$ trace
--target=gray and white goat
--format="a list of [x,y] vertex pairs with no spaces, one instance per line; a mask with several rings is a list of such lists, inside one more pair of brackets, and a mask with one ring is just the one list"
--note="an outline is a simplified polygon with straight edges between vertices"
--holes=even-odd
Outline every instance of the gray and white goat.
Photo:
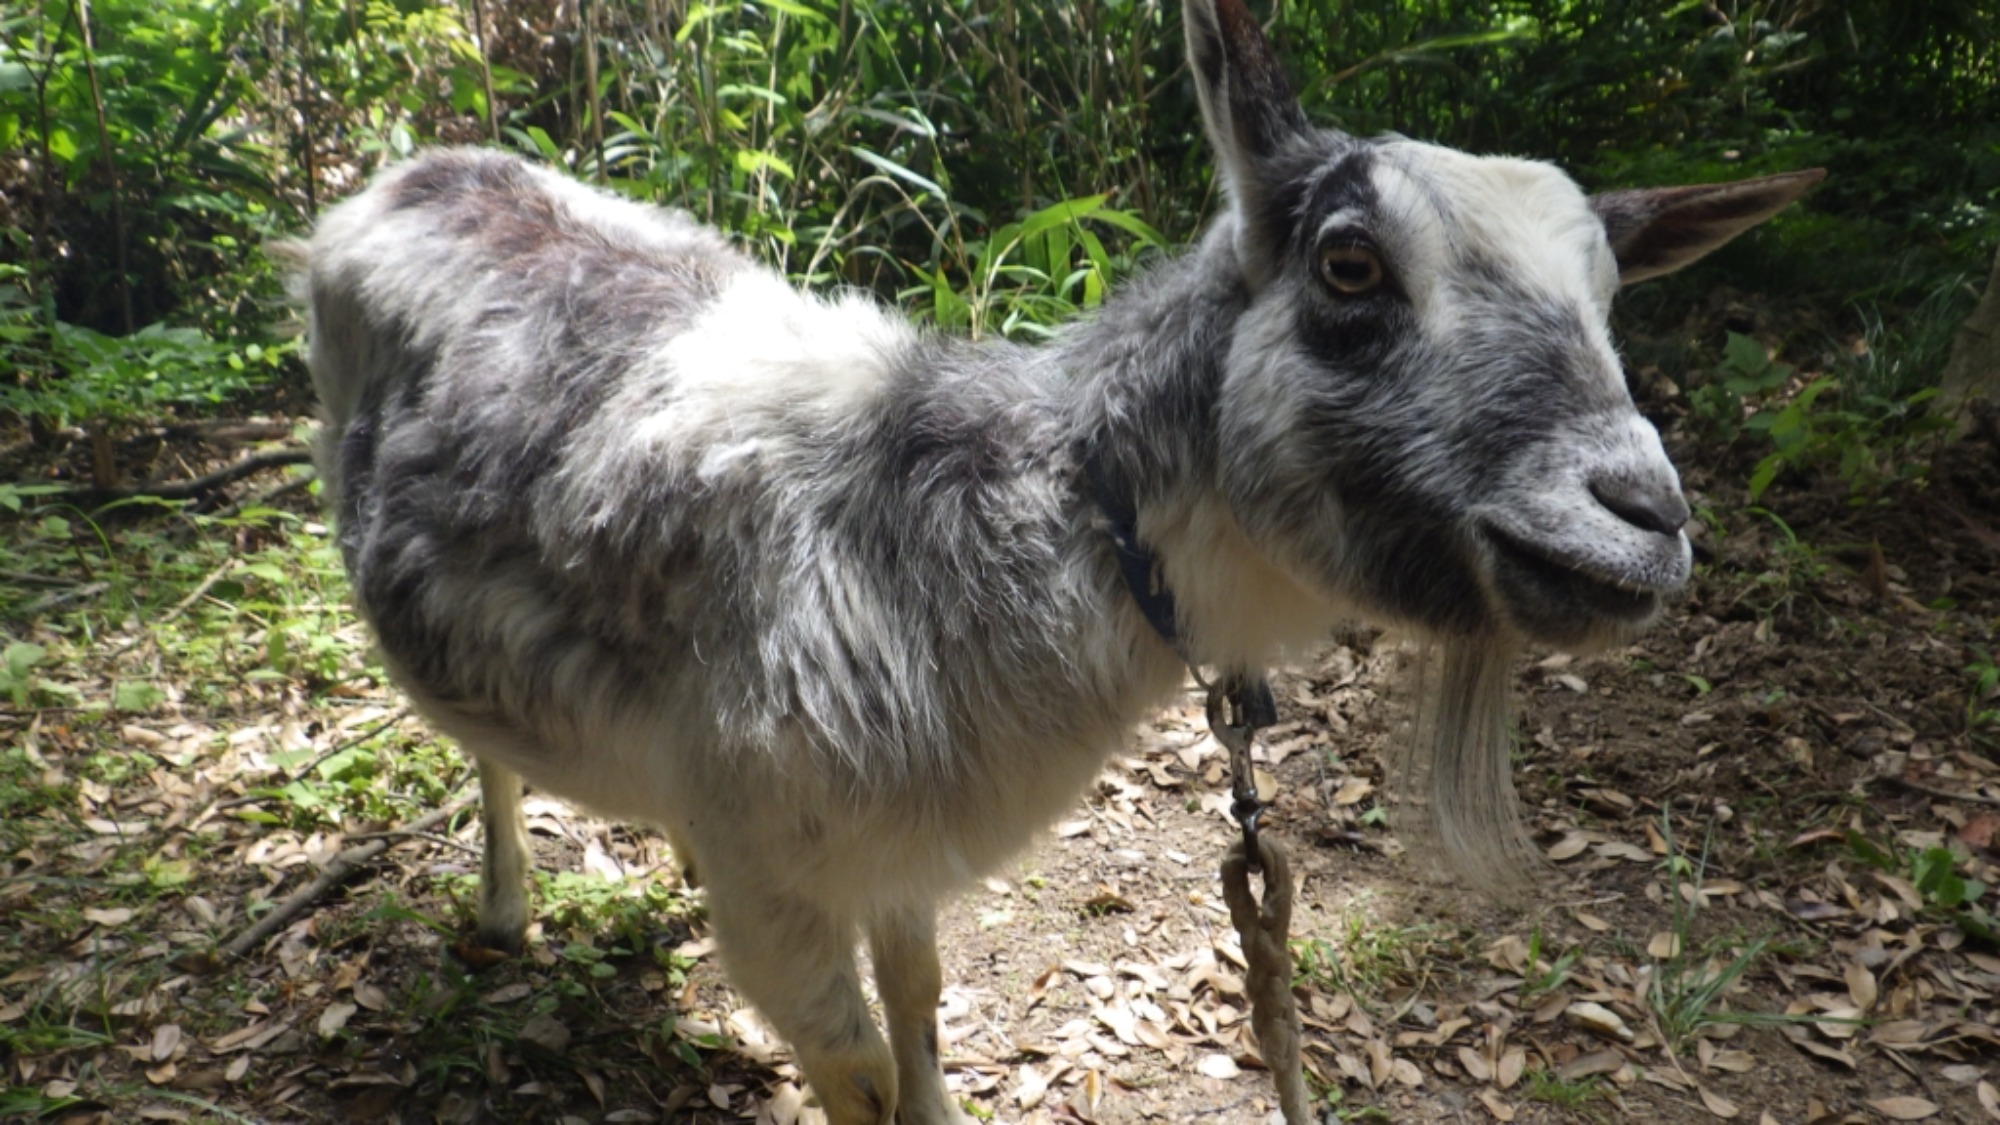
[[[1079,796],[1128,728],[1179,688],[1186,670],[1122,580],[1102,500],[1133,510],[1195,660],[1253,670],[1312,645],[1344,618],[1392,622],[1437,639],[1447,653],[1427,734],[1413,753],[1446,860],[1479,878],[1499,873],[1517,839],[1504,733],[1507,659],[1524,643],[1597,646],[1631,635],[1688,576],[1687,508],[1655,430],[1633,408],[1605,323],[1617,287],[1683,266],[1795,200],[1820,173],[1588,197],[1552,166],[1311,128],[1243,0],[1186,0],[1189,58],[1230,201],[1196,249],[1124,286],[1099,314],[1037,349],[918,332],[864,299],[804,296],[683,215],[622,201],[498,153],[443,150],[397,166],[323,218],[307,249],[312,370],[325,410],[322,462],[355,595],[390,671],[426,717],[479,761],[487,832],[479,933],[491,945],[516,948],[528,920],[520,779],[608,815],[661,826],[702,879],[727,971],[795,1050],[834,1124],[962,1121],[938,1071],[935,903],[1006,859]],[[856,973],[856,933],[870,941],[889,1040],[875,1029]]]

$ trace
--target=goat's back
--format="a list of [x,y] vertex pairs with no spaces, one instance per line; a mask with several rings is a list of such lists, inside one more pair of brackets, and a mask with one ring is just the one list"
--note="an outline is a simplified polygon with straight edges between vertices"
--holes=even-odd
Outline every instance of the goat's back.
[[[1116,591],[1073,485],[1064,379],[1006,344],[976,349],[923,337],[863,299],[828,302],[801,295],[684,216],[612,198],[504,156],[462,150],[429,155],[393,171],[324,218],[308,250],[313,372],[328,418],[321,450],[355,597],[395,678],[445,731],[547,788],[619,816],[660,822],[675,804],[749,785],[778,808],[879,810],[912,855],[946,856],[962,876],[1019,842],[1085,782],[1134,706],[1128,638],[1083,604]],[[1138,691],[1155,693],[1173,670],[1165,661]],[[944,821],[967,838],[926,846]],[[982,808],[996,790],[1010,793],[1008,808]]]

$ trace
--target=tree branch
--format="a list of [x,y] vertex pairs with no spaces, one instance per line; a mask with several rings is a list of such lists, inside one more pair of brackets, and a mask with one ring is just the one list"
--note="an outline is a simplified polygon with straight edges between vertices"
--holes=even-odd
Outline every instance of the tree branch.
[[102,506],[120,500],[139,498],[182,500],[197,498],[252,474],[273,467],[310,463],[312,458],[310,450],[296,445],[248,456],[212,473],[186,481],[171,481],[125,488],[84,487],[50,493],[36,499],[49,502],[74,504],[80,507]]
[[367,864],[396,844],[415,838],[444,822],[471,804],[472,797],[467,795],[399,828],[394,836],[376,839],[344,850],[330,860],[313,881],[294,893],[222,947],[226,958],[240,959],[305,911],[321,898],[356,874]]

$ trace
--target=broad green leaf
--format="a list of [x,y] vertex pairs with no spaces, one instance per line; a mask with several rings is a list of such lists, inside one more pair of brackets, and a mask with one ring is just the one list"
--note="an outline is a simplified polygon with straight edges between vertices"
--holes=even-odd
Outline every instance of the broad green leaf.
[[795,0],[755,0],[759,5],[778,12],[823,23],[829,22],[825,15]]
[[1061,201],[1033,213],[1022,220],[1015,238],[1025,242],[1054,227],[1074,223],[1084,217],[1092,215],[1102,207],[1106,197],[1100,194],[1092,196]]
[[736,167],[745,173],[754,175],[762,171],[769,170],[787,179],[793,178],[794,173],[789,163],[774,155],[759,150],[739,149],[735,157]]
[[1783,461],[1782,454],[1772,453],[1761,460],[1755,468],[1748,483],[1748,493],[1752,501],[1756,501],[1775,479]]
[[157,706],[165,697],[160,688],[154,684],[144,681],[120,680],[114,683],[112,705],[115,710],[133,712],[147,711]]
[[945,190],[933,181],[887,158],[859,146],[848,146],[852,154],[893,177],[904,181],[942,198],[947,196]]
[[0,658],[4,663],[7,672],[11,677],[18,678],[24,677],[33,667],[45,659],[46,649],[42,646],[27,642],[15,642],[7,646]]
[[1725,363],[1732,370],[1747,374],[1761,373],[1769,362],[1769,356],[1764,346],[1752,337],[1730,331],[1725,346]]

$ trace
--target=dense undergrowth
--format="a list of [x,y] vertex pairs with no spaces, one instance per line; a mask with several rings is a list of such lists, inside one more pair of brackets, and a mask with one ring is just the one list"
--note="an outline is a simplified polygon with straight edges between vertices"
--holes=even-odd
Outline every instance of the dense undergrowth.
[[[119,484],[116,436],[161,417],[186,417],[262,383],[300,383],[277,273],[263,250],[383,163],[424,143],[484,143],[518,149],[624,193],[690,208],[808,285],[861,284],[952,330],[1029,336],[1097,302],[1118,277],[1195,230],[1214,192],[1181,54],[1177,5],[1161,0],[1035,5],[1009,0],[780,0],[684,5],[647,1],[444,6],[413,0],[284,5],[260,0],[44,1],[0,19],[0,204],[0,407],[28,423],[42,448],[77,430],[89,436],[98,485]],[[1269,23],[1316,118],[1363,134],[1392,130],[1461,147],[1553,157],[1592,187],[1717,179],[1822,164],[1833,174],[1813,199],[1703,269],[1638,292],[1620,314],[1635,367],[1659,366],[1724,441],[1743,436],[1780,469],[1835,470],[1865,493],[1912,471],[1924,402],[2000,228],[2000,55],[1991,0],[1843,4],[1541,0],[1281,0]],[[1722,280],[1763,297],[1754,322],[1706,307]],[[1760,369],[1716,327],[1732,319],[1778,352]]]

